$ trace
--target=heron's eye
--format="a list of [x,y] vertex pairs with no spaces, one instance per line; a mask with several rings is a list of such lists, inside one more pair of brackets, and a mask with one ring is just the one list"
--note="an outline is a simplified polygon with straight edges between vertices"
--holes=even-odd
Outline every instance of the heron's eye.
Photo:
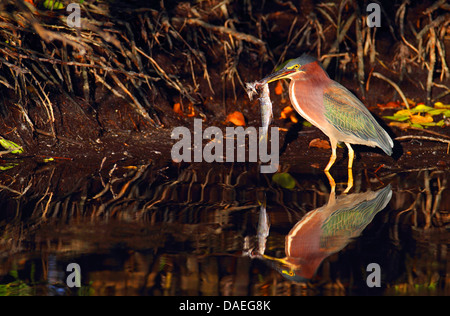
[[295,70],[298,70],[300,67],[297,63],[294,67]]

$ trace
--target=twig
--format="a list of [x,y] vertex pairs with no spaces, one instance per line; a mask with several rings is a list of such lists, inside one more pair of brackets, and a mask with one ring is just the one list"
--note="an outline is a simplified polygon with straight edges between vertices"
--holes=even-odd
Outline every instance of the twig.
[[[331,47],[328,53],[329,54],[335,53],[338,48],[340,43],[341,43],[350,27],[356,17],[356,13],[353,13],[344,25],[344,26],[340,32],[339,32],[335,41],[331,46]],[[323,66],[326,70],[331,60],[329,59],[328,59],[324,61]]]
[[429,107],[431,104],[431,98],[432,88],[433,76],[435,67],[436,59],[436,34],[434,28],[430,28],[430,38],[428,42],[428,45],[430,50],[429,55],[430,61],[426,85],[426,102]]
[[395,140],[400,140],[413,139],[417,139],[433,141],[441,142],[446,143],[448,144],[447,149],[447,154],[449,154],[450,142],[450,140],[439,138],[424,136],[410,135],[406,135],[404,136],[396,137]]
[[184,19],[176,18],[172,18],[172,21],[176,22],[185,23],[191,25],[200,26],[206,29],[233,36],[234,38],[248,42],[260,46],[264,53],[266,50],[266,43],[252,35],[239,32],[235,31],[230,28],[222,26],[218,26],[210,24],[199,19],[193,18]]
[[387,82],[392,85],[399,94],[405,104],[405,105],[409,110],[409,105],[407,100],[405,96],[397,84],[396,84],[391,80],[377,72],[373,72],[372,75]]
[[364,71],[363,47],[363,45],[362,24],[361,19],[362,19],[360,7],[357,1],[355,3],[357,14],[355,26],[356,30],[357,53],[357,74],[358,80],[363,97],[365,96],[364,83],[365,76]]

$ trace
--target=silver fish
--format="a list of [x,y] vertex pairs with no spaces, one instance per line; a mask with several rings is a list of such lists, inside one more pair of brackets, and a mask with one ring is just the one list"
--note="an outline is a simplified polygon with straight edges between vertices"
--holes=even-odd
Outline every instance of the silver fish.
[[257,242],[258,244],[257,249],[257,253],[260,255],[264,255],[265,250],[266,246],[267,237],[268,237],[270,229],[270,223],[269,218],[266,211],[266,203],[265,201],[261,203],[260,208],[259,218],[257,232]]
[[246,83],[246,90],[251,101],[253,97],[257,92],[257,89],[261,90],[260,95],[259,101],[261,106],[262,133],[260,137],[260,141],[267,137],[269,125],[273,116],[272,103],[270,97],[270,91],[267,83],[263,81],[256,81],[252,83]]

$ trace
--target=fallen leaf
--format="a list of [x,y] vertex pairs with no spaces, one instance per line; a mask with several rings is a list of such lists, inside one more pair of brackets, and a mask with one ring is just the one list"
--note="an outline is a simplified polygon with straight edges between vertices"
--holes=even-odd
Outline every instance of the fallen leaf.
[[289,118],[293,123],[297,123],[298,121],[298,119],[294,111],[291,106],[286,106],[282,111],[280,117],[282,119],[287,119]]
[[446,105],[441,102],[436,102],[434,105],[435,108],[450,109],[450,104]]
[[283,89],[281,81],[278,81],[276,86],[275,89],[275,94],[277,95],[281,95],[283,90]]
[[287,106],[282,110],[280,118],[283,119],[285,119],[289,117],[293,112],[293,110],[291,106]]
[[411,112],[416,113],[422,112],[420,113],[431,111],[429,110],[434,110],[434,108],[432,107],[427,106],[424,104],[418,104],[417,106],[411,109]]
[[46,9],[53,10],[53,9],[60,10],[64,8],[64,4],[62,2],[50,0],[45,0],[43,4],[43,5]]
[[190,105],[189,103],[188,109],[189,113],[187,115],[188,117],[192,117],[196,115],[194,107],[192,103]]
[[179,103],[175,103],[173,107],[173,111],[181,116],[184,116],[184,114],[181,108],[181,104]]
[[288,173],[275,173],[272,177],[272,181],[278,184],[282,187],[288,189],[292,189],[295,187],[296,183],[294,178]]
[[410,118],[411,123],[416,124],[430,123],[433,122],[433,119],[431,115],[427,114],[423,116],[419,114],[415,115],[412,115]]
[[389,124],[390,126],[394,126],[398,127],[402,129],[406,129],[411,125],[408,123],[394,122],[390,122]]
[[323,140],[319,138],[315,138],[317,139],[313,139],[309,144],[309,147],[321,148],[324,149],[329,149],[331,148],[329,142],[327,140]]
[[377,104],[378,107],[384,109],[391,109],[400,107],[400,103],[399,102],[395,102],[391,101],[385,104]]
[[395,114],[394,112],[394,116],[410,116],[412,114],[410,110],[406,109],[398,111]]
[[312,166],[310,167],[316,168],[314,169],[319,169],[320,168],[320,164],[318,163],[314,163],[310,165]]
[[[415,106],[416,104],[417,103],[412,100],[408,98],[406,98],[407,101],[410,106]],[[403,101],[401,104],[404,105],[405,105]]]
[[245,126],[245,121],[244,117],[242,113],[238,111],[235,111],[227,116],[225,123],[231,122],[232,123],[237,126]]
[[409,119],[409,116],[404,115],[398,116],[400,115],[395,115],[393,116],[383,116],[383,118],[384,118],[397,121],[405,121]]
[[3,138],[0,138],[0,144],[4,149],[9,150],[14,154],[19,154],[23,153],[23,147],[11,141],[7,140]]

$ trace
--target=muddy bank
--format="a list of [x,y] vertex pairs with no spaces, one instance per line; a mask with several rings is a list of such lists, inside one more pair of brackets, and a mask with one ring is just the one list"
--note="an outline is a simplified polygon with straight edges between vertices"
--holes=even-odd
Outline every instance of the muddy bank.
[[[6,0],[1,3],[4,23],[0,35],[3,39],[1,68],[2,72],[0,130],[2,136],[23,146],[27,155],[63,157],[70,159],[87,158],[97,163],[107,156],[111,160],[128,158],[145,159],[155,151],[167,160],[170,143],[170,131],[177,126],[192,126],[193,118],[202,118],[205,126],[224,126],[228,114],[238,111],[244,115],[247,126],[260,126],[259,104],[248,101],[244,91],[244,83],[258,79],[271,72],[284,61],[308,53],[321,59],[331,77],[348,87],[379,117],[393,113],[388,110],[382,111],[377,105],[402,99],[394,86],[372,74],[379,73],[393,81],[410,100],[431,105],[435,102],[450,103],[448,72],[444,53],[450,51],[446,7],[432,1],[408,5],[400,1],[385,4],[381,13],[382,27],[372,29],[365,24],[367,13],[364,8],[345,2],[315,4],[309,1],[294,4],[290,2],[247,2],[243,5],[233,1],[225,3],[216,1],[193,4],[188,2],[166,1],[150,6],[139,1],[115,4],[87,2],[81,6],[82,25],[78,30],[67,26],[67,11],[50,9],[41,4],[30,5]],[[275,121],[272,125],[304,133],[286,149],[284,156],[319,158],[329,154],[306,150],[305,142],[324,135],[278,119],[285,106],[289,105],[286,81],[279,94],[272,91]],[[434,166],[440,161],[433,156],[441,156],[446,143],[403,141],[390,164],[396,167],[408,167],[415,157],[428,166]],[[415,135],[434,136],[414,130],[403,131],[394,127],[390,129],[391,136]],[[427,128],[445,138],[450,135],[447,121],[441,128]],[[424,50],[434,44],[434,50]]]

